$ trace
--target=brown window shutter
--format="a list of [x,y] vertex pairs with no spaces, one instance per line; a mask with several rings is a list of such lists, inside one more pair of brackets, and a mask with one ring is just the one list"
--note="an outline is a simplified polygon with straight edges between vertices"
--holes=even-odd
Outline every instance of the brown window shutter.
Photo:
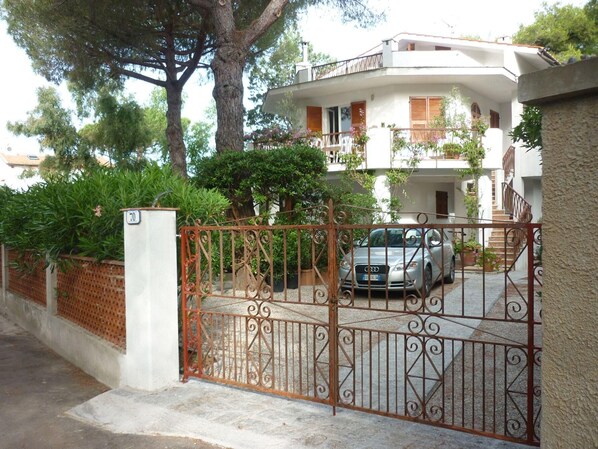
[[436,191],[436,218],[448,218],[448,192],[442,191]]
[[354,128],[366,128],[366,101],[358,102],[351,103],[351,126]]
[[313,132],[322,132],[322,107],[307,106],[307,129]]
[[442,98],[440,97],[431,97],[427,100],[429,101],[428,114],[428,120],[429,122],[433,120],[435,118],[440,116],[441,114],[441,110]]
[[[433,119],[441,115],[442,97],[410,97],[410,116],[411,120],[410,127],[415,129],[422,128],[431,128]],[[428,132],[423,131],[419,132],[412,132],[411,141],[418,142],[427,140],[431,137]]]
[[408,43],[407,46],[407,51],[415,51],[415,43]]
[[[425,97],[421,98],[417,97],[410,97],[410,117],[411,119],[410,126],[412,129],[427,128],[427,100]],[[411,142],[418,142],[425,141],[425,131],[411,131]]]
[[427,121],[427,111],[426,98],[410,97],[410,111],[412,126],[413,128],[413,124],[421,124]]
[[500,116],[498,112],[491,110],[490,111],[490,128],[500,128]]

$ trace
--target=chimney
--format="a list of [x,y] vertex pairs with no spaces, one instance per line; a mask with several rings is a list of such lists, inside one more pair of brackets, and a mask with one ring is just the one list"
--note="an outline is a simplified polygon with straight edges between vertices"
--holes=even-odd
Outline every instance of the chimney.
[[301,61],[305,64],[308,64],[309,62],[309,53],[308,42],[304,41],[301,42],[302,49],[303,61]]
[[299,83],[304,82],[311,81],[312,74],[311,71],[312,66],[309,62],[308,45],[308,41],[301,41],[302,51],[303,60],[295,65],[296,69],[295,83]]

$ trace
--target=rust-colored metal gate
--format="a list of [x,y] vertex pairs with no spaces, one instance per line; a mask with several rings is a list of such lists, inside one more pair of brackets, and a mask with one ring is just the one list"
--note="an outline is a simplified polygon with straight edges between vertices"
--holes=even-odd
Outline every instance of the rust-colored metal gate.
[[[407,419],[535,445],[539,444],[541,335],[541,269],[540,224],[412,225],[342,225],[330,209],[321,223],[301,225],[198,226],[182,228],[182,297],[184,378],[195,377],[328,404]],[[492,258],[494,271],[463,265],[465,251],[477,241],[481,242],[476,252],[480,266]],[[372,244],[375,229],[384,230],[385,241],[381,248]],[[454,256],[443,244],[464,238],[469,245],[458,245]],[[358,262],[361,250],[354,243],[362,239],[361,246],[370,247],[366,261]],[[419,266],[423,279],[433,273],[433,287],[417,281]],[[403,235],[397,250],[390,242],[391,235]],[[403,282],[391,282],[394,272],[400,273]],[[443,249],[436,258],[430,256],[437,247]],[[402,251],[402,263],[396,263],[396,256]],[[408,242],[410,232],[420,237]],[[418,246],[408,254],[408,246]]]

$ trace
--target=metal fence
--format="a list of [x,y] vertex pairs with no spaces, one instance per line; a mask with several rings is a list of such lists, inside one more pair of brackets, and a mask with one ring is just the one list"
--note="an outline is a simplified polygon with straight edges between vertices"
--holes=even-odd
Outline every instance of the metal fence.
[[[540,225],[503,223],[450,225],[348,224],[330,208],[323,219],[306,225],[206,226],[182,228],[182,293],[184,377],[197,377],[272,393],[447,427],[535,445],[539,444],[541,332],[541,294]],[[502,245],[516,255],[507,263],[484,264],[496,250],[484,244],[493,233],[504,236]],[[474,255],[479,266],[466,266],[466,250],[473,245],[455,244],[453,236],[465,236],[468,242],[480,241]]]

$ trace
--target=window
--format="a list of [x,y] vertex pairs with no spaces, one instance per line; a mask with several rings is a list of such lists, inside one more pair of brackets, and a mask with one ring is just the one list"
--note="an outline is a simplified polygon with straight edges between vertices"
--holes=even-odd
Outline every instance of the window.
[[405,247],[411,247],[415,248],[420,247],[422,235],[420,229],[376,229],[371,232],[369,236],[363,239],[360,243],[360,247],[394,247],[398,248]]
[[435,46],[435,50],[438,51],[450,51],[451,49],[451,47],[441,46]]
[[[411,123],[410,127],[413,129],[424,129],[433,127],[433,120],[441,115],[441,109],[442,97],[410,97],[410,115]],[[431,136],[429,131],[412,131],[411,136],[411,140],[414,142],[420,142],[430,140]]]
[[407,43],[407,51],[415,51],[415,43]]
[[366,101],[361,102],[355,102],[345,106],[334,106],[325,108],[325,115],[323,115],[323,108],[310,106],[307,107],[307,127],[310,131],[323,132],[326,134],[331,134],[330,139],[330,144],[339,144],[341,134],[350,132],[352,128],[366,128]]
[[500,128],[500,116],[498,112],[491,110],[490,111],[490,128]]

